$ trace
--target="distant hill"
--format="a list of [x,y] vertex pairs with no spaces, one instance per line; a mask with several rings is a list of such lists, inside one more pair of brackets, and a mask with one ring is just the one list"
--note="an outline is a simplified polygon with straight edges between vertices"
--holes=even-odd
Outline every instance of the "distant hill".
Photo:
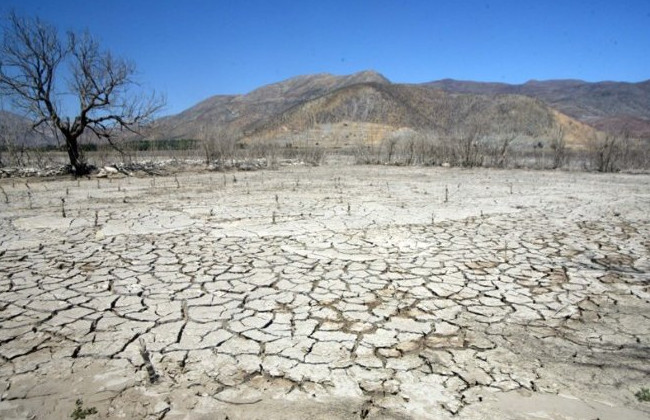
[[370,71],[366,71],[347,76],[336,76],[329,74],[320,74],[301,76],[261,87],[245,95],[219,95],[213,96],[176,115],[162,118],[157,121],[157,131],[178,138],[194,138],[199,136],[203,127],[215,125],[224,126],[244,132],[248,131],[262,122],[279,114],[296,105],[313,99],[340,88],[360,83],[372,82],[389,84],[388,80],[378,73]]
[[[353,138],[366,135],[367,141],[376,142],[396,132],[423,132],[451,138],[477,130],[486,137],[513,136],[523,137],[533,141],[547,139],[561,128],[568,143],[576,147],[583,147],[593,135],[595,130],[549,107],[539,100],[519,95],[503,95],[495,96],[460,94],[451,94],[438,90],[416,85],[364,83],[342,88],[310,101],[302,103],[268,120],[259,123],[259,130],[253,132],[253,136],[270,138],[286,136],[290,133],[296,134],[319,127],[320,132],[312,133],[312,137],[345,137]],[[362,134],[354,134],[361,128]],[[371,127],[363,126],[372,123]]]
[[213,96],[178,114],[158,120],[156,130],[162,136],[181,138],[201,138],[202,131],[217,128],[239,133],[247,141],[282,138],[288,143],[307,138],[340,145],[380,140],[394,132],[432,132],[437,135],[450,136],[478,127],[487,136],[511,134],[533,138],[547,137],[555,128],[562,127],[570,144],[581,145],[593,133],[593,129],[556,111],[542,101],[521,95],[452,93],[430,85],[394,84],[377,72],[366,71],[347,76],[320,74],[297,77],[262,87],[244,95]]
[[518,85],[495,83],[464,81],[446,79],[422,84],[451,93],[460,93],[490,95],[512,94],[523,95],[540,99],[550,106],[567,115],[601,130],[619,134],[627,131],[632,137],[650,138],[650,80],[637,83],[613,82],[599,82],[593,83],[576,80],[531,81]]
[[37,132],[32,129],[32,121],[22,116],[8,111],[0,110],[0,146],[7,146],[8,141],[17,146],[26,146],[30,147],[37,146],[53,145],[57,143],[51,136],[47,136]]

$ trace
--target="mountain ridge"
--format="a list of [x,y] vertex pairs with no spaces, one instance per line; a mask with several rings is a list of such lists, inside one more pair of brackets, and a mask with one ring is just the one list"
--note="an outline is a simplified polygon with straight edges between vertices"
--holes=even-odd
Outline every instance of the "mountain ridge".
[[496,82],[479,82],[450,79],[442,79],[421,84],[453,93],[486,94],[490,95],[507,94],[515,94],[538,98],[563,113],[595,128],[617,134],[626,133],[634,137],[650,138],[650,80],[635,82],[622,82],[612,81],[588,82],[576,79],[530,80],[522,84],[511,84]]
[[[594,130],[572,122],[571,118],[559,118],[544,101],[524,95],[503,92],[509,85],[501,84],[484,85],[479,82],[471,82],[475,93],[462,93],[468,85],[447,78],[445,89],[435,83],[413,84],[394,83],[376,71],[365,71],[348,75],[338,76],[325,73],[298,76],[260,87],[242,95],[214,95],[176,115],[158,120],[158,131],[172,137],[199,138],[205,137],[209,131],[222,130],[249,141],[282,137],[313,129],[317,126],[334,124],[355,123],[352,127],[363,130],[364,124],[373,124],[374,130],[381,125],[384,135],[403,129],[452,136],[481,122],[486,135],[500,135],[509,130],[532,138],[547,136],[555,125],[567,125],[567,132],[572,132],[576,143],[584,143]],[[355,134],[346,131],[339,134],[348,137]]]
[[[296,138],[296,134],[324,125],[329,132],[332,127],[354,123],[363,130],[363,124],[371,124],[375,133],[372,138],[389,136],[404,129],[436,136],[450,138],[466,136],[473,132],[492,138],[513,136],[538,141],[556,134],[558,129],[564,132],[569,143],[576,147],[584,147],[589,138],[593,137],[595,130],[556,111],[537,99],[518,95],[501,95],[497,97],[482,95],[452,94],[418,85],[362,83],[341,88],[313,100],[298,104],[281,114],[264,121],[257,129],[247,134],[253,138]],[[344,130],[339,135],[349,137],[355,135]],[[311,134],[314,137],[323,136],[323,132]],[[377,136],[376,130],[383,130],[383,135]]]

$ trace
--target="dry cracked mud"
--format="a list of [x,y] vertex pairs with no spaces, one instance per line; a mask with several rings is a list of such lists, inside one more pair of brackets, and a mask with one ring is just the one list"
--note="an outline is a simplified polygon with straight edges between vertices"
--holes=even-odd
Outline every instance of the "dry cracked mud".
[[206,419],[346,418],[644,419],[650,416],[650,404],[637,401],[633,394],[650,383],[650,175],[637,175],[328,165],[314,168],[297,166],[249,173],[185,173],[164,177],[132,177],[105,179],[2,180],[0,231],[0,418],[69,418],[78,398],[98,411],[87,418]]

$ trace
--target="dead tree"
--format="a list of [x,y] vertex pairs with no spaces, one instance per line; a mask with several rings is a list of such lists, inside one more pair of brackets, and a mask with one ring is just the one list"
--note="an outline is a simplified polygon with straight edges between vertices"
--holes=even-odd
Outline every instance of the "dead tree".
[[473,167],[482,166],[484,157],[483,152],[480,147],[480,143],[483,138],[483,129],[477,124],[472,123],[457,130],[456,134],[457,150],[457,160],[459,165],[465,167]]
[[553,169],[557,169],[562,167],[565,163],[567,159],[566,143],[565,134],[564,128],[557,124],[552,131],[551,134],[552,137],[550,146],[553,152]]
[[206,164],[215,163],[220,166],[225,164],[229,161],[233,162],[235,158],[238,143],[241,138],[241,134],[235,129],[231,129],[223,127],[219,127],[212,125],[205,125],[201,128],[200,135],[206,159]]
[[[125,131],[137,133],[140,127],[150,122],[156,112],[162,108],[165,101],[154,93],[147,95],[134,91],[137,86],[133,78],[136,70],[133,63],[117,57],[105,50],[86,32],[80,34],[68,32],[63,39],[55,27],[37,18],[24,18],[12,13],[3,29],[4,36],[0,48],[0,92],[12,96],[15,106],[34,120],[34,129],[50,129],[64,140],[72,171],[77,175],[87,174],[90,169],[80,151],[79,138],[87,131],[112,144],[112,140],[117,133]],[[73,98],[78,106],[75,117],[65,115],[61,105],[61,98],[68,99]]]
[[516,137],[516,133],[506,133],[501,135],[499,139],[497,139],[497,144],[493,148],[494,160],[493,164],[497,167],[502,168],[508,167],[508,157],[510,144],[513,142]]
[[613,172],[617,171],[620,160],[623,153],[622,140],[617,136],[610,134],[604,134],[600,135],[596,135],[595,154],[595,165],[598,172]]

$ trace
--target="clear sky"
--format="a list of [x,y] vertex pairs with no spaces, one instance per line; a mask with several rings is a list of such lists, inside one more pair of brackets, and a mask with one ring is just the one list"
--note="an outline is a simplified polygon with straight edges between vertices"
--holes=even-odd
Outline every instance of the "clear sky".
[[325,0],[231,0],[1,0],[0,12],[4,15],[12,9],[22,15],[37,15],[64,30],[89,30],[108,49],[135,62],[144,85],[167,94],[167,114],[179,112],[212,95],[248,92],[259,86],[303,74],[320,73],[347,74],[367,69],[377,70],[394,82],[418,83],[445,78],[522,83],[531,79],[581,79],[589,81],[613,80],[633,82],[650,79],[650,0],[592,0],[588,1],[562,0],[451,0],[447,1]]

